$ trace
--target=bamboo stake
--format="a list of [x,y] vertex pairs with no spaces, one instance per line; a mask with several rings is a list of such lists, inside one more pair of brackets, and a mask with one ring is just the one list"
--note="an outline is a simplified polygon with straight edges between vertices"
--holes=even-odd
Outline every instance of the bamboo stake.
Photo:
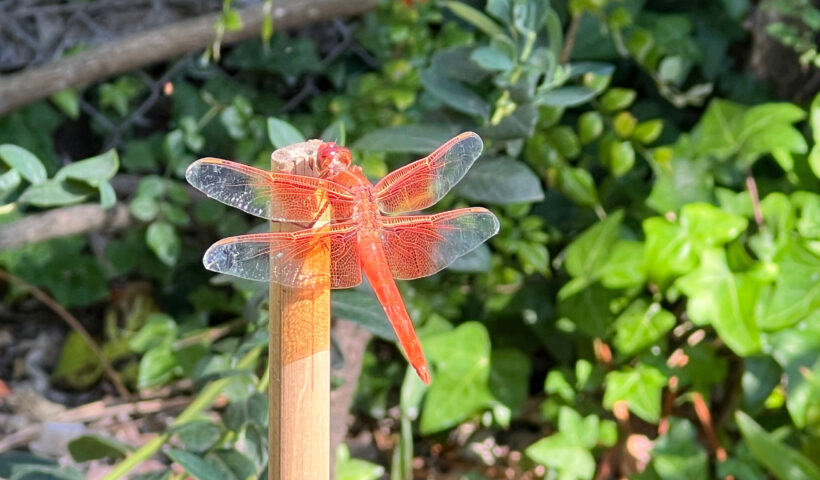
[[[329,244],[317,243],[302,269],[314,279],[312,287],[290,288],[270,282],[269,366],[270,370],[269,401],[269,480],[328,480],[330,476],[330,404],[330,333]],[[284,170],[303,175],[316,175],[312,169],[316,148],[322,142],[310,141],[277,150],[272,156],[272,170]],[[271,231],[291,231],[301,228],[272,222]],[[329,216],[326,212],[312,228],[323,228],[328,225]],[[320,198],[318,204],[322,205],[327,198]]]

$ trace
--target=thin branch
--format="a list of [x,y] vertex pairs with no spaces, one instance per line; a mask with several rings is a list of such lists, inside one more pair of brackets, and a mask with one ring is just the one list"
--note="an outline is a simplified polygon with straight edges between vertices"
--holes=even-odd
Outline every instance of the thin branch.
[[107,376],[123,399],[130,399],[131,395],[110,363],[105,357],[99,346],[93,339],[88,332],[78,320],[69,312],[41,289],[5,271],[0,269],[0,278],[8,283],[12,283],[17,285],[25,290],[38,299],[62,319],[75,331],[82,337],[104,367]]
[[580,26],[581,15],[573,15],[566,34],[563,48],[561,54],[560,63],[565,64],[569,61]]

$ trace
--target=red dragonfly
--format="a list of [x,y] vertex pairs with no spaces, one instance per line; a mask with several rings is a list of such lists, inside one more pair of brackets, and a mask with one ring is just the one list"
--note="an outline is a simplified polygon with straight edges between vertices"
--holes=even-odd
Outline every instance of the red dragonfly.
[[185,178],[194,186],[212,198],[256,216],[280,222],[312,223],[324,212],[332,224],[323,228],[308,228],[294,232],[249,234],[223,239],[211,246],[204,255],[203,264],[210,270],[258,281],[271,281],[291,287],[310,287],[313,275],[302,268],[318,245],[330,245],[330,288],[347,288],[361,284],[363,271],[388,317],[408,360],[423,381],[429,385],[430,375],[419,341],[394,279],[409,280],[431,275],[441,270],[497,233],[500,222],[485,208],[462,208],[433,215],[387,216],[383,215],[421,210],[435,204],[463,177],[482,151],[482,141],[476,133],[468,132],[453,138],[426,157],[393,171],[374,185],[366,178],[359,166],[351,166],[352,158],[350,150],[330,142],[320,144],[315,154],[319,177],[265,171],[241,164],[214,158],[199,159],[188,168]]

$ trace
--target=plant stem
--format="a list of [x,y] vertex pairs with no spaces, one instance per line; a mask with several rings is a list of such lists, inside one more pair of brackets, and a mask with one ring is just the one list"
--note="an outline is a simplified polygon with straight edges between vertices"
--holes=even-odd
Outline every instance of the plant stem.
[[0,269],[0,278],[6,282],[15,284],[22,288],[39,300],[62,319],[75,331],[80,335],[103,366],[107,376],[123,399],[127,400],[131,400],[131,394],[125,386],[118,374],[103,353],[101,349],[81,323],[67,310],[41,289],[6,271]]
[[577,36],[580,25],[581,15],[573,15],[568,28],[565,39],[563,48],[561,54],[560,63],[564,64],[568,62]]
[[[103,480],[116,480],[122,478],[131,470],[139,464],[152,456],[170,439],[170,433],[163,433],[147,443],[127,457],[104,477]],[[181,425],[191,420],[203,410],[209,406],[229,383],[230,378],[221,378],[206,385],[194,400],[171,424],[169,428]],[[236,365],[236,369],[247,369],[253,367],[262,351],[262,347],[256,347],[248,351]]]

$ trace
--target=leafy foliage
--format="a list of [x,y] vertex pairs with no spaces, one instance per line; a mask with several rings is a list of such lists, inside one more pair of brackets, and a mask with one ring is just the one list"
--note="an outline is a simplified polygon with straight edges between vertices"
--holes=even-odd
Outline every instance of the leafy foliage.
[[[491,0],[485,2],[386,2],[356,23],[354,38],[379,68],[367,68],[354,53],[323,60],[310,37],[279,35],[242,44],[225,53],[223,64],[238,74],[225,77],[214,67],[192,67],[175,77],[166,132],[128,132],[121,148],[58,168],[50,140],[14,134],[44,116],[45,131],[65,120],[47,104],[33,105],[0,120],[0,195],[3,223],[35,213],[37,209],[96,199],[105,207],[124,201],[140,224],[110,239],[102,253],[91,250],[80,236],[54,240],[0,253],[0,266],[48,291],[66,307],[100,306],[112,281],[148,280],[159,288],[124,305],[107,307],[103,351],[139,390],[190,377],[202,392],[218,384],[232,401],[217,421],[191,414],[165,434],[170,459],[196,478],[246,478],[264,475],[267,449],[264,366],[239,364],[266,342],[265,287],[205,273],[199,265],[200,253],[214,239],[251,230],[247,218],[213,203],[192,200],[181,181],[186,167],[195,157],[213,154],[266,168],[271,149],[316,136],[350,146],[367,174],[376,178],[464,130],[476,130],[485,141],[485,153],[459,185],[435,210],[478,203],[491,207],[503,223],[499,236],[440,275],[400,285],[435,373],[433,385],[424,387],[396,352],[366,355],[355,407],[358,414],[394,422],[397,436],[389,469],[353,458],[344,446],[337,453],[337,478],[410,478],[414,457],[464,424],[493,433],[527,424],[539,435],[523,447],[522,469],[548,469],[555,478],[591,479],[622,446],[639,466],[629,478],[670,479],[733,475],[737,478],[817,478],[820,425],[820,290],[816,284],[820,265],[820,95],[809,107],[767,97],[765,87],[731,64],[729,52],[743,47],[747,1],[698,2],[670,7],[668,2]],[[367,290],[334,291],[333,314],[354,320],[383,340],[394,340],[380,307]],[[98,381],[103,373],[80,341],[70,336],[54,377],[81,389]],[[126,115],[143,88],[129,76],[82,92],[111,117]],[[77,440],[75,460],[88,460],[89,445],[113,458],[127,451],[106,438]],[[115,192],[109,181],[118,171],[141,176],[133,194]],[[293,106],[288,101],[304,77],[321,86],[309,100]],[[28,460],[11,469],[11,479],[55,468]],[[236,27],[229,1],[220,24],[227,30]],[[73,119],[68,94],[51,100]],[[704,417],[697,399],[703,399],[714,413]],[[644,444],[643,457],[629,448]]]

